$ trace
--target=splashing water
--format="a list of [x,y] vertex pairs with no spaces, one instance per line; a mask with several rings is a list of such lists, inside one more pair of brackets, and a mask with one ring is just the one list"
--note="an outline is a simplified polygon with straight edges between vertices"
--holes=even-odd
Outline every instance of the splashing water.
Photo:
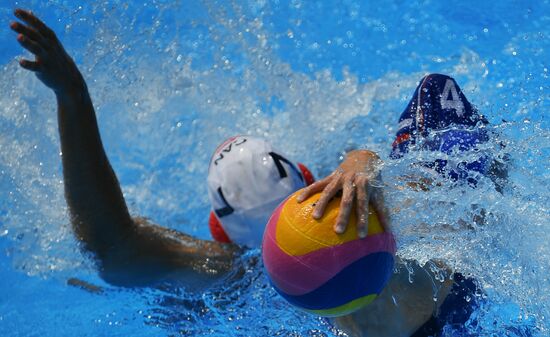
[[[481,282],[485,299],[467,327],[471,335],[526,335],[528,330],[545,337],[550,329],[550,260],[549,173],[550,135],[544,113],[548,108],[548,76],[549,1],[500,2],[488,6],[472,0],[453,4],[388,2],[385,6],[348,1],[340,5],[297,1],[220,2],[150,1],[142,4],[112,0],[96,3],[52,1],[12,1],[0,6],[0,15],[5,26],[14,6],[31,8],[51,25],[81,68],[94,101],[104,145],[120,181],[132,214],[147,216],[157,223],[208,239],[207,216],[209,209],[205,180],[210,155],[220,141],[235,133],[263,136],[289,156],[310,166],[318,177],[328,174],[351,148],[375,149],[385,159],[384,178],[401,257],[427,261],[435,257]],[[29,316],[64,317],[68,323],[63,334],[86,331],[91,335],[118,331],[133,335],[179,334],[184,335],[298,335],[317,336],[341,334],[324,321],[292,309],[271,290],[258,262],[258,250],[247,253],[228,281],[201,294],[176,290],[121,290],[101,283],[71,234],[64,198],[54,96],[31,74],[19,68],[14,58],[21,53],[9,31],[0,30],[1,89],[0,94],[0,238],[2,279],[0,297],[8,299],[0,308],[0,331],[37,331]],[[397,120],[421,77],[427,72],[447,73],[456,78],[469,98],[488,118],[499,140],[481,149],[498,157],[511,156],[510,178],[503,194],[496,192],[490,179],[479,176],[477,189],[442,180],[429,193],[406,189],[400,177],[411,172],[410,162],[430,159],[433,154],[418,152],[393,162],[387,159]],[[105,296],[91,295],[63,286],[64,279],[75,275],[106,287]],[[71,303],[88,302],[90,307],[74,305],[71,309],[89,325],[70,318],[66,306],[51,306],[61,294]],[[17,315],[38,294],[45,294],[44,308]],[[473,160],[479,153],[464,152],[450,164]],[[45,323],[40,329],[45,335],[55,335],[53,326]],[[453,335],[452,326],[444,334]]]

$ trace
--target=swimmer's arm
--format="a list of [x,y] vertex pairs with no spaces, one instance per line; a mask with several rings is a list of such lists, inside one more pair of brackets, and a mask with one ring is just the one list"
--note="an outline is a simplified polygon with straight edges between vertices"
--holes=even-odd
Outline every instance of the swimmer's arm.
[[123,237],[127,237],[134,226],[128,211],[116,177],[106,156],[100,137],[94,109],[84,79],[73,60],[66,52],[54,32],[30,12],[17,9],[14,15],[25,23],[13,22],[10,27],[18,33],[17,41],[35,56],[35,61],[23,59],[19,62],[22,67],[35,73],[38,78],[55,93],[58,107],[58,124],[61,143],[62,159],[66,198],[68,203],[72,223],[78,237],[87,243],[91,250],[101,252],[111,247]]
[[144,218],[135,218],[133,230],[129,237],[119,243],[116,248],[111,250],[107,259],[103,260],[101,271],[103,278],[111,283],[126,285],[146,285],[164,280],[188,281],[187,275],[196,281],[200,275],[203,281],[222,275],[231,269],[234,259],[240,252],[240,248],[233,244],[224,244],[212,241],[201,240],[180,232],[153,224]]
[[338,327],[353,336],[410,336],[422,326],[432,315],[436,314],[451,290],[453,283],[450,268],[440,261],[430,260],[422,267],[415,261],[404,261],[397,258],[394,272],[385,288],[377,298],[369,305],[349,315],[337,318],[334,321]]
[[[103,272],[108,273],[117,270],[123,270],[128,274],[138,273],[163,274],[171,269],[182,269],[201,272],[196,266],[202,262],[226,264],[232,257],[236,249],[231,246],[196,239],[181,233],[147,223],[144,219],[133,220],[129,213],[120,186],[102,145],[94,109],[84,80],[73,60],[66,52],[52,30],[31,13],[23,10],[16,10],[15,15],[27,25],[14,21],[10,27],[18,33],[17,41],[25,48],[35,55],[34,61],[24,59],[19,62],[22,67],[34,72],[43,83],[55,92],[58,105],[58,120],[61,143],[62,159],[66,198],[69,208],[72,225],[78,239],[85,243],[86,248],[95,253],[101,263]],[[158,266],[158,271],[147,267]]]

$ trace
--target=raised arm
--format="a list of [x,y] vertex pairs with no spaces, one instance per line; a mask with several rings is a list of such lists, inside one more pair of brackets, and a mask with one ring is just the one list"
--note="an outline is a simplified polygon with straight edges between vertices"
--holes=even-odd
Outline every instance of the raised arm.
[[21,59],[20,66],[34,72],[39,79],[56,93],[58,108],[58,121],[61,143],[65,193],[75,234],[90,251],[94,252],[101,263],[101,270],[105,278],[118,283],[131,283],[129,279],[143,280],[144,273],[153,281],[181,269],[212,274],[229,267],[235,247],[195,239],[184,234],[153,225],[142,219],[135,220],[130,216],[117,179],[105,153],[101,140],[94,110],[84,79],[74,62],[66,52],[53,31],[30,12],[18,9],[14,15],[25,23],[12,22],[10,26],[17,34],[17,41],[35,56],[35,61]]
[[102,252],[112,246],[122,237],[128,235],[132,225],[132,221],[123,198],[118,182],[105,154],[100,137],[93,106],[84,80],[78,69],[53,32],[31,13],[18,9],[14,14],[29,25],[13,22],[11,28],[20,34],[16,38],[20,44],[36,56],[35,61],[21,59],[20,64],[23,68],[33,71],[44,84],[53,90],[56,95],[58,107],[58,123],[60,135],[66,197],[76,233],[93,251]]

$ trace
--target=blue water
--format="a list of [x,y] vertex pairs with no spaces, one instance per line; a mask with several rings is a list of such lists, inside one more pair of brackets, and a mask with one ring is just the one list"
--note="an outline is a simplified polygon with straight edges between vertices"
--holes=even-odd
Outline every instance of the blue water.
[[[502,196],[482,177],[476,190],[444,181],[429,194],[402,189],[398,177],[407,172],[411,157],[385,164],[384,175],[401,257],[423,260],[440,257],[457,270],[475,277],[482,285],[486,299],[466,327],[472,336],[548,336],[550,329],[550,252],[549,133],[550,1],[536,1],[358,1],[160,1],[136,2],[108,0],[89,4],[85,1],[5,1],[0,4],[0,170],[0,336],[157,336],[161,335],[260,336],[329,336],[341,334],[323,320],[293,309],[270,288],[261,267],[258,250],[247,252],[229,278],[202,293],[184,289],[128,289],[109,286],[98,277],[88,256],[80,251],[70,229],[63,192],[54,96],[31,74],[19,68],[15,59],[24,54],[7,27],[14,7],[31,8],[55,30],[87,80],[96,110],[105,147],[120,181],[132,213],[205,239],[209,237],[206,221],[209,209],[205,182],[208,158],[219,142],[232,134],[249,134],[265,137],[295,160],[305,162],[319,178],[337,166],[346,150],[363,146],[376,150],[387,160],[398,117],[420,79],[427,72],[442,72],[455,77],[469,99],[488,117],[506,150],[490,143],[485,151],[511,156],[510,183]],[[102,294],[93,294],[66,284],[72,276],[104,288]],[[484,208],[488,213],[486,225],[468,229],[458,225]],[[444,334],[455,336],[450,326]]]

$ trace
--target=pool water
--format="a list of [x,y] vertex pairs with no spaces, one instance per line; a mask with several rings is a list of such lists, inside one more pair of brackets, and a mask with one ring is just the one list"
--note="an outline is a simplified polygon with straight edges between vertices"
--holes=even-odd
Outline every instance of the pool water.
[[[111,286],[99,278],[88,255],[80,250],[71,232],[64,198],[54,97],[33,75],[19,68],[16,59],[25,54],[8,28],[14,7],[31,8],[55,30],[85,76],[95,106],[105,148],[120,181],[131,213],[148,217],[156,223],[209,239],[207,220],[209,206],[205,184],[209,158],[218,143],[232,134],[248,134],[264,137],[294,160],[308,165],[318,178],[331,172],[349,149],[369,147],[388,160],[397,120],[422,76],[430,72],[448,73],[458,81],[467,96],[488,118],[499,139],[481,150],[510,158],[510,181],[503,194],[496,192],[488,179],[481,177],[476,189],[443,181],[428,194],[402,188],[399,177],[410,172],[410,161],[430,158],[430,153],[417,153],[396,161],[386,160],[384,179],[400,256],[423,261],[438,257],[463,273],[477,278],[483,289],[483,300],[465,327],[469,336],[549,336],[550,330],[550,253],[549,133],[550,1],[542,1],[337,1],[115,1],[7,1],[0,5],[0,166],[0,336],[198,336],[323,336],[344,335],[324,320],[293,309],[272,290],[263,272],[258,249],[245,253],[230,276],[204,291],[170,287],[131,289]],[[98,294],[67,285],[72,277],[102,288]],[[483,210],[486,214],[484,225],[461,226]],[[447,326],[443,335],[462,336],[457,327]],[[455,161],[468,160],[480,153],[462,153]]]

